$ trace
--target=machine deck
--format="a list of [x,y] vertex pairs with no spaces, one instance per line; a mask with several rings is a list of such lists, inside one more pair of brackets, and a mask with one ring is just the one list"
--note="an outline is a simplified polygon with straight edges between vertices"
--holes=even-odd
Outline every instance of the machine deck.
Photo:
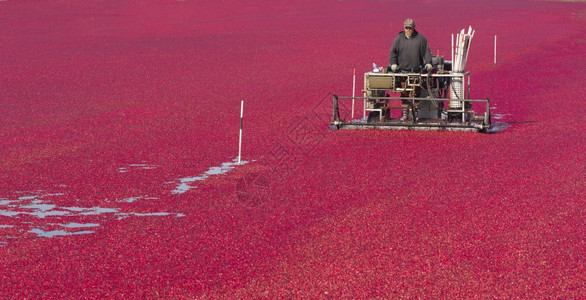
[[481,125],[473,123],[448,122],[444,120],[436,120],[438,119],[421,121],[414,123],[406,122],[399,119],[391,119],[383,122],[369,122],[362,120],[356,120],[349,122],[331,122],[330,125],[336,129],[372,129],[395,130],[425,130],[448,131],[463,131],[484,132],[489,129]]

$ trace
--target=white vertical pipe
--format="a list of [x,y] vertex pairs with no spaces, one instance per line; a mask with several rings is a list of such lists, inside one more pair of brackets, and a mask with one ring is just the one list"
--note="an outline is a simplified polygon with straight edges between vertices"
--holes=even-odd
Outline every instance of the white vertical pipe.
[[355,94],[355,88],[356,80],[355,69],[353,69],[353,86],[352,95],[353,99],[352,100],[352,110],[351,117],[353,121],[354,119],[354,110],[355,98],[354,100]]
[[466,46],[467,46],[465,56],[466,54],[466,60],[464,60],[464,62],[463,66],[465,67],[465,65],[467,62],[467,61],[469,50],[471,46],[471,42],[474,36],[475,31],[470,29],[470,33],[471,32],[468,37],[468,42]]
[[[366,120],[367,120],[366,111],[366,107],[367,103],[366,98],[364,98],[363,101],[363,119]],[[367,89],[366,80],[366,73],[364,76],[363,93],[363,97],[367,97],[366,96],[366,87]]]
[[242,140],[242,136],[243,118],[243,101],[244,103],[243,99],[241,102],[241,106],[240,123],[240,127],[239,144],[239,148],[238,161],[238,165],[240,165],[241,161],[241,154]]
[[459,34],[458,32],[455,36],[454,53],[454,59],[452,71],[454,71],[458,70],[458,64],[457,64],[459,52]]
[[498,63],[497,62],[497,35],[495,35],[494,40],[494,64]]
[[[452,32],[451,37],[451,61],[452,65],[451,70],[454,71],[455,64],[454,63],[454,35]],[[451,85],[449,91],[450,96],[451,98],[452,90]]]
[[452,68],[453,70],[454,58],[454,35],[452,32],[451,37],[451,56]]

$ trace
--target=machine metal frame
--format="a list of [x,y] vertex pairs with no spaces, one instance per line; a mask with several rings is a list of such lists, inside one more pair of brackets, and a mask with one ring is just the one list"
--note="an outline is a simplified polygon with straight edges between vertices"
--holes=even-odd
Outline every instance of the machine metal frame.
[[[449,130],[474,131],[486,132],[491,127],[490,104],[489,99],[470,99],[470,72],[456,73],[442,69],[434,73],[394,73],[368,72],[364,74],[364,84],[363,97],[339,97],[333,94],[333,118],[329,125],[339,129],[349,129],[360,128],[372,129]],[[340,100],[364,100],[363,119],[346,121],[340,113]],[[405,110],[409,111],[409,118],[405,120],[391,117],[391,110]],[[486,108],[483,114],[477,115],[472,109],[473,104],[484,104]],[[391,100],[401,100],[401,106],[391,106]],[[398,93],[402,95],[398,97],[392,95]]]

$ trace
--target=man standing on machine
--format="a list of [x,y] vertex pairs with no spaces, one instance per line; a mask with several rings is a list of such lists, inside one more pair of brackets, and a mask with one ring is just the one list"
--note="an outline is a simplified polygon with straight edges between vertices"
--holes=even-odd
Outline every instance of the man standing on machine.
[[[428,45],[427,39],[415,29],[415,24],[413,20],[409,18],[404,21],[404,31],[399,32],[398,36],[393,41],[389,56],[389,65],[392,72],[413,72],[417,73],[421,72],[422,64],[427,72],[431,71],[432,67],[432,55]],[[405,121],[408,117],[409,101],[402,100],[402,116],[401,120]],[[401,97],[418,96],[419,91],[416,91],[414,96],[405,91],[401,93]]]

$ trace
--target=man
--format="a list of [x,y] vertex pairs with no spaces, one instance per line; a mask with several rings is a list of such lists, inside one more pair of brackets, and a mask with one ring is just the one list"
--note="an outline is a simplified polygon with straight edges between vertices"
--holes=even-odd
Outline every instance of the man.
[[[432,55],[429,49],[427,39],[415,29],[415,24],[413,20],[409,18],[404,21],[404,31],[399,32],[398,36],[393,41],[389,56],[389,64],[391,72],[396,72],[400,71],[405,72],[421,72],[421,66],[424,65],[426,71],[431,71],[432,67]],[[404,121],[408,118],[409,101],[402,101],[403,111],[401,120]],[[409,92],[404,92],[400,95],[403,97],[409,97]],[[410,95],[413,96],[418,96],[419,91],[415,91],[415,95]]]
[[415,29],[415,22],[409,18],[404,21],[404,31],[401,31],[393,41],[389,56],[389,64],[393,72],[401,71],[412,72],[421,72],[421,66],[424,65],[426,70],[430,71],[432,67],[432,55],[429,49],[427,39]]

